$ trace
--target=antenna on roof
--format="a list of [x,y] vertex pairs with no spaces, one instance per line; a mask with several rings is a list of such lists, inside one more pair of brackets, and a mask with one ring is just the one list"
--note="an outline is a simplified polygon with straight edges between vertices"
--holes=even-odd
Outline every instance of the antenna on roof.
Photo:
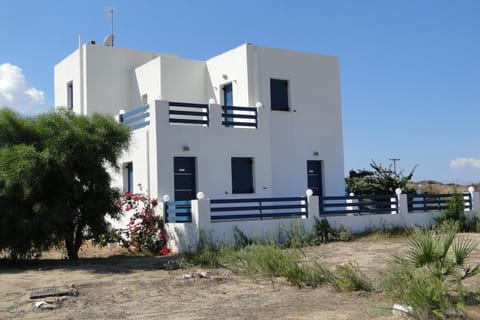
[[114,45],[114,12],[113,8],[108,8],[107,11],[107,18],[111,20],[111,34],[105,37],[103,44],[104,46],[113,47]]
[[104,38],[103,45],[109,47],[113,47],[113,35],[109,34],[111,35],[108,35]]

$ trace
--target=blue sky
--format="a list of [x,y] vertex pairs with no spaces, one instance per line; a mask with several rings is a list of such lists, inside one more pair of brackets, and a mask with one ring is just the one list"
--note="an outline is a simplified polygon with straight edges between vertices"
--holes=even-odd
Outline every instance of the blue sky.
[[79,34],[85,41],[94,40],[101,42],[110,31],[110,22],[105,15],[109,7],[115,9],[115,46],[175,54],[192,59],[206,59],[246,42],[281,48],[340,56],[345,160],[345,170],[369,168],[371,159],[387,167],[390,158],[401,158],[396,167],[408,171],[418,164],[414,180],[432,179],[447,182],[467,183],[480,182],[480,0],[447,1],[443,0],[407,1],[342,0],[332,1],[315,0],[169,1],[122,0],[103,2],[98,0],[68,1],[52,1],[0,0],[0,105],[7,105],[26,113],[38,112],[53,106],[53,66],[77,48]]

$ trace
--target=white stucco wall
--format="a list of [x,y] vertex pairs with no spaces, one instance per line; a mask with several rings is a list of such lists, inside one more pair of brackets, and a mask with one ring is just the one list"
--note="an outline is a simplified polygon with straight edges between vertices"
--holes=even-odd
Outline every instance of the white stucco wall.
[[232,83],[233,95],[233,101],[235,106],[254,106],[255,104],[250,102],[249,97],[248,61],[247,58],[247,45],[245,44],[221,54],[208,60],[206,63],[208,70],[208,75],[211,85],[211,89],[209,97],[214,97],[218,104],[224,104],[222,87],[226,84]]
[[[258,80],[252,79],[253,82],[258,82],[258,98],[269,112],[269,122],[271,133],[270,147],[271,151],[274,193],[280,195],[288,195],[291,191],[304,189],[307,184],[306,165],[307,160],[323,160],[324,195],[340,195],[344,193],[343,170],[343,144],[339,71],[338,57],[283,50],[249,45],[251,61],[250,69],[254,79],[257,75]],[[270,111],[270,78],[288,80],[289,88],[289,111]],[[313,155],[316,150],[320,155]]]
[[[90,114],[95,112],[115,115],[119,109],[129,110],[141,104],[141,98],[134,70],[137,67],[159,56],[157,53],[126,49],[101,46],[101,45],[84,44],[71,55],[55,66],[55,106],[67,106],[66,88],[68,81],[74,80],[74,111],[79,113]],[[83,109],[80,108],[80,93],[83,84]],[[79,80],[83,78],[83,82]]]
[[71,80],[73,83],[73,111],[77,113],[82,113],[81,106],[80,89],[82,64],[80,60],[81,59],[80,50],[77,50],[67,57],[54,67],[54,103],[56,108],[61,107],[67,108],[68,101],[67,94],[67,85]]
[[[202,191],[209,197],[215,198],[271,196],[271,177],[269,151],[266,147],[268,140],[268,132],[264,129],[250,129],[228,128],[221,125],[221,110],[219,105],[212,105],[211,110],[211,122],[209,127],[197,126],[172,125],[168,124],[168,109],[167,102],[161,101],[156,101],[155,110],[151,108],[152,118],[152,132],[156,132],[157,168],[158,194],[160,198],[166,194],[173,200],[173,158],[177,156],[182,157],[195,157],[197,170],[197,191]],[[231,177],[231,157],[250,157],[254,159],[254,170],[255,174],[254,183],[255,193],[251,194],[233,195]],[[190,151],[183,151],[183,146],[188,146]]]

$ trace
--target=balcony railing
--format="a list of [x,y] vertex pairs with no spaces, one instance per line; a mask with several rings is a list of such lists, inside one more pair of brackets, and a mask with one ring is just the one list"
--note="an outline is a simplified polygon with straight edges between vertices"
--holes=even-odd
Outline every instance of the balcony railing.
[[229,127],[251,127],[258,128],[258,113],[257,108],[253,107],[246,107],[226,106],[222,106],[222,125]]
[[145,105],[132,110],[119,115],[119,122],[130,127],[131,131],[132,130],[138,129],[146,126],[150,124],[150,122],[148,119],[150,116],[149,109],[149,105]]
[[169,102],[169,123],[173,124],[196,125],[209,126],[209,108],[208,104],[200,104],[177,102]]
[[[212,125],[211,120],[211,116],[212,108],[220,108],[212,111],[221,113],[221,125],[225,127],[234,128],[241,128],[256,129],[259,127],[258,122],[258,109],[254,107],[226,106],[169,101],[168,104],[168,123],[171,125],[181,125],[202,126],[207,127]],[[145,105],[119,115],[119,122],[130,127],[133,130],[145,127],[150,124],[150,109],[149,105]]]

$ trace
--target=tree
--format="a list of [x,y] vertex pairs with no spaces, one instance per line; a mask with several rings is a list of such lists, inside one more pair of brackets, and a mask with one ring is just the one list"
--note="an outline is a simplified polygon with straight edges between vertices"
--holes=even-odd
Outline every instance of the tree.
[[72,112],[64,110],[27,118],[21,116],[8,109],[2,109],[0,116],[0,250],[7,250],[11,257],[27,258],[55,245],[64,244],[67,251],[68,258],[72,260],[78,259],[78,251],[85,238],[97,238],[107,230],[106,214],[116,218],[120,212],[117,202],[120,196],[119,191],[111,187],[111,179],[107,167],[117,168],[117,162],[123,150],[129,146],[130,132],[127,127],[117,124],[111,117],[95,114],[90,117],[76,115]]
[[385,168],[380,164],[376,164],[373,160],[370,166],[374,171],[360,170],[356,171],[352,170],[349,173],[349,177],[345,178],[349,192],[353,192],[357,195],[380,194],[382,195],[387,194],[393,194],[397,188],[401,188],[406,193],[412,192],[412,190],[408,189],[407,184],[411,181],[414,172],[417,166],[412,169],[408,175],[403,175],[403,170],[399,172],[395,172],[391,167]]

